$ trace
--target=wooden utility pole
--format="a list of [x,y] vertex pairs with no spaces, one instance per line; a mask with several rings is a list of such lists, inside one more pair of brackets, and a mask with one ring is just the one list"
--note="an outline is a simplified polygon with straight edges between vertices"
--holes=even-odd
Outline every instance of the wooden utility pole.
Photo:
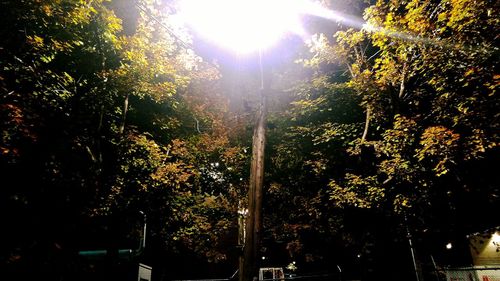
[[248,215],[246,221],[245,242],[243,254],[243,264],[242,271],[240,275],[240,281],[252,281],[252,279],[257,273],[257,268],[258,256],[262,225],[262,194],[264,175],[264,160],[266,136],[265,136],[267,109],[265,98],[263,98],[257,118],[256,125],[254,129],[253,140],[249,190],[248,195]]
[[240,268],[239,281],[252,281],[253,277],[257,277],[258,269],[258,255],[260,248],[260,242],[262,226],[262,195],[264,176],[264,165],[266,137],[267,104],[266,95],[266,89],[264,79],[264,72],[262,66],[262,55],[260,55],[260,63],[261,81],[260,96],[261,100],[253,135],[252,153],[248,199],[248,215],[246,219],[245,232],[245,243],[243,253],[243,264],[240,264]]

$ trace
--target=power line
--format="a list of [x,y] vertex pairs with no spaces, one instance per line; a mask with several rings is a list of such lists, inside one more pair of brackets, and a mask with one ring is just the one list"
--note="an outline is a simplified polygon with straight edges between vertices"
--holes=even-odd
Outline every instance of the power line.
[[186,42],[182,39],[169,27],[162,22],[155,16],[145,7],[138,2],[136,2],[136,6],[147,15],[147,16],[155,21],[162,27],[176,40],[180,43],[180,45],[186,49],[193,49],[193,45]]
[[[159,19],[155,16],[143,5],[142,5],[138,2],[136,2],[136,6],[142,11],[150,18],[156,22],[162,27],[179,43],[180,43],[180,46],[186,50],[193,50],[194,52],[194,47],[192,44],[185,41],[176,34],[171,28],[166,25]],[[218,65],[208,60],[202,60],[206,63],[217,69],[218,69]],[[170,8],[175,10],[175,9],[169,6]]]

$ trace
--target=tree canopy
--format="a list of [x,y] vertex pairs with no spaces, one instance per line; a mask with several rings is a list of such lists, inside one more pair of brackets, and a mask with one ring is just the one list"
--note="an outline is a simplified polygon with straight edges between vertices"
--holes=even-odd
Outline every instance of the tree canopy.
[[[169,272],[177,279],[219,277],[202,274],[233,274],[239,257],[237,220],[246,206],[252,131],[257,97],[254,93],[258,68],[253,65],[220,64],[198,54],[200,42],[187,28],[175,25],[173,1],[133,0],[22,0],[0,2],[0,121],[1,217],[6,230],[0,253],[0,269],[21,280],[56,276],[63,280],[95,280],[99,270],[112,272],[119,263],[110,258],[107,269],[77,256],[79,250],[134,248],[141,234],[140,211],[147,215],[149,241],[144,254],[134,259],[153,263],[157,279]],[[285,265],[295,260],[302,271],[331,270],[332,263],[357,272],[355,278],[379,278],[388,270],[387,258],[393,255],[405,256],[394,263],[403,266],[394,281],[413,275],[407,243],[408,233],[414,238],[417,257],[423,272],[432,254],[444,265],[438,250],[445,242],[494,226],[500,195],[496,164],[499,160],[499,66],[497,2],[489,0],[443,0],[339,1],[323,1],[324,6],[346,14],[353,20],[335,23],[316,17],[307,17],[310,36],[304,45],[291,38],[287,51],[269,51],[266,74],[271,82],[263,213],[264,217],[261,252],[274,265]],[[204,263],[196,273],[184,264],[195,261]],[[168,264],[165,259],[174,257],[178,259]]]

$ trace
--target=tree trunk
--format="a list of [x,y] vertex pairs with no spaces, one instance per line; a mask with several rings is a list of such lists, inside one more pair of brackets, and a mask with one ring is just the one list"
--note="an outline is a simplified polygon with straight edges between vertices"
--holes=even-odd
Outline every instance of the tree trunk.
[[125,97],[123,108],[122,121],[119,129],[119,133],[122,134],[123,134],[126,122],[126,117],[128,109],[129,99],[129,94],[127,93]]

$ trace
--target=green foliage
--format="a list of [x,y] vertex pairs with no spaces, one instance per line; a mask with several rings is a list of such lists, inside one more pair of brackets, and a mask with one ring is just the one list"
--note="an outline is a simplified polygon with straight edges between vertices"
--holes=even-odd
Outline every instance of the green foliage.
[[[141,210],[148,214],[150,230],[159,251],[194,253],[212,262],[227,262],[231,257],[230,250],[235,242],[238,209],[245,204],[249,154],[248,149],[250,130],[228,124],[228,102],[222,93],[219,70],[206,63],[179,40],[191,41],[188,34],[169,35],[169,16],[158,1],[142,0],[135,3],[132,21],[124,32],[116,1],[92,0],[21,0],[0,2],[0,128],[0,167],[4,176],[1,192],[2,219],[13,231],[7,239],[12,243],[0,255],[11,267],[30,268],[30,250],[50,261],[50,253],[42,247],[47,244],[70,250],[85,237],[77,231],[81,220]],[[499,129],[498,108],[498,33],[500,29],[495,0],[373,1],[363,12],[366,23],[361,30],[340,25],[338,29],[320,28],[334,34],[316,34],[307,44],[308,49],[281,76],[284,90],[274,97],[290,102],[284,110],[270,116],[267,151],[264,211],[264,242],[281,241],[291,257],[302,255],[310,262],[319,260],[333,246],[359,247],[369,239],[369,228],[387,220],[387,232],[400,230],[404,216],[416,234],[447,231],[465,232],[481,224],[480,204],[498,206],[498,181],[491,169],[498,160]],[[470,213],[475,220],[461,220],[458,214]],[[364,1],[349,1],[357,8],[368,4]],[[129,235],[138,229],[127,229]]]
[[459,136],[458,134],[454,133],[446,128],[441,126],[436,127],[429,127],[423,132],[420,143],[422,148],[417,151],[417,158],[421,161],[425,159],[433,159],[430,161],[437,162],[436,166],[433,169],[436,173],[438,177],[448,172],[447,165],[454,163],[453,158],[457,153]]
[[[479,1],[467,6],[464,1],[445,1],[438,3],[427,1],[379,1],[365,10],[366,28],[360,31],[347,30],[335,33],[336,44],[323,43],[311,49],[315,52],[316,64],[334,63],[336,58],[343,57],[336,63],[345,64],[349,70],[351,80],[346,83],[362,96],[364,106],[372,111],[370,127],[374,141],[366,142],[353,142],[354,147],[348,150],[353,154],[362,156],[362,147],[373,146],[374,155],[378,160],[374,163],[378,174],[385,177],[384,185],[389,184],[394,191],[395,186],[418,186],[423,178],[432,176],[422,171],[433,171],[436,178],[458,169],[458,162],[471,161],[488,150],[480,148],[474,152],[475,142],[467,141],[473,139],[476,131],[488,127],[489,134],[482,134],[482,142],[489,143],[490,150],[497,146],[498,140],[493,132],[498,126],[494,116],[495,110],[484,105],[499,103],[494,97],[495,89],[490,86],[494,84],[493,65],[486,60],[494,55],[493,40],[485,26],[498,26],[498,21],[491,17],[492,4],[488,1]],[[474,43],[484,48],[471,48],[469,39],[473,30],[480,34],[480,40],[474,36]],[[470,77],[478,68],[484,75],[474,78]],[[369,59],[362,49],[376,51]],[[352,185],[346,184],[346,194],[351,194]],[[400,204],[397,191],[393,203]],[[433,17],[440,18],[436,24],[431,22]],[[349,172],[344,179],[350,183]],[[357,204],[349,198],[350,205]],[[458,54],[462,57],[458,63]],[[462,154],[462,150],[471,152]],[[367,178],[373,177],[368,173]]]
[[345,174],[345,183],[342,185],[337,184],[335,181],[331,181],[328,185],[330,188],[330,199],[339,207],[348,206],[352,206],[360,208],[372,208],[378,206],[385,196],[385,189],[378,187],[379,184],[375,176],[363,177],[352,174]]
[[[232,145],[224,118],[227,113],[227,102],[220,94],[218,69],[206,63],[184,44],[168,33],[169,15],[162,12],[156,1],[136,1],[143,10],[133,18],[135,30],[122,31],[122,19],[117,17],[114,10],[118,4],[112,1],[58,0],[39,1],[24,0],[0,3],[2,22],[0,34],[4,39],[0,46],[0,110],[2,134],[0,138],[0,167],[5,173],[1,193],[2,219],[14,229],[8,238],[12,245],[0,253],[0,260],[9,260],[9,266],[31,272],[30,255],[31,245],[35,245],[38,256],[51,255],[38,245],[56,244],[69,254],[72,263],[80,243],[92,244],[84,234],[82,221],[93,220],[103,216],[114,216],[117,220],[130,221],[124,214],[134,214],[141,210],[149,217],[149,235],[155,238],[152,253],[171,251],[188,251],[214,262],[226,261],[228,253],[227,235],[236,225],[236,212],[244,187],[240,179],[246,166],[247,155],[241,147]],[[129,238],[139,230],[132,226],[116,235]],[[179,33],[178,37],[189,42],[189,35]],[[101,229],[111,229],[112,225],[100,225]],[[6,210],[17,215],[5,217]],[[21,233],[40,233],[37,237]]]
[[[302,64],[309,77],[290,91],[294,100],[276,133],[280,142],[272,147],[272,160],[277,170],[270,185],[278,187],[270,196],[289,202],[306,218],[298,220],[296,215],[285,215],[286,211],[278,212],[292,224],[315,225],[315,231],[322,232],[325,226],[346,231],[347,217],[361,213],[393,219],[402,224],[405,216],[417,233],[441,233],[451,228],[464,233],[475,227],[450,218],[451,214],[469,212],[473,218],[483,215],[470,210],[468,198],[481,198],[491,206],[498,203],[498,181],[491,175],[485,176],[480,170],[491,171],[488,167],[498,158],[498,72],[498,56],[497,39],[499,20],[494,14],[495,6],[494,1],[379,1],[375,2],[364,10],[365,23],[362,29],[342,28],[333,34],[315,34],[308,44],[310,54],[295,61]],[[300,235],[289,239],[301,245],[302,252],[307,248]],[[313,212],[300,205],[307,200],[320,203],[312,205]],[[344,231],[346,242],[353,243],[348,234]],[[402,231],[397,223],[391,227]],[[296,205],[295,198],[301,199]]]

